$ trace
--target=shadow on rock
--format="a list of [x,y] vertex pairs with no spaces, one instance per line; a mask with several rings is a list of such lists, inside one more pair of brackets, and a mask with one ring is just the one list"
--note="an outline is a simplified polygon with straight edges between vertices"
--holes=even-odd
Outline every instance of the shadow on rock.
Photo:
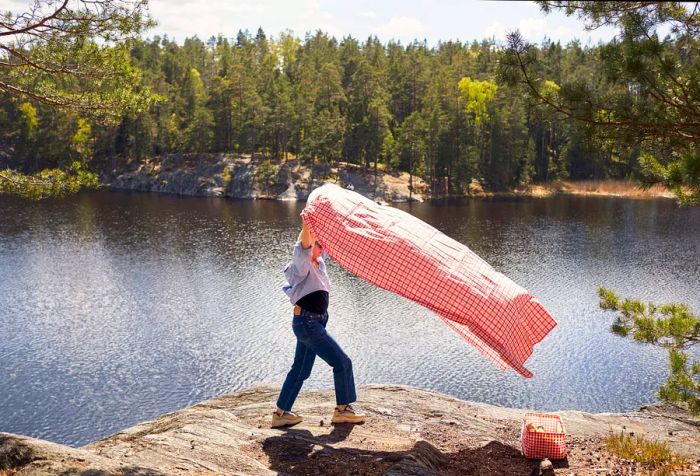
[[[401,475],[420,476],[455,475],[520,475],[539,474],[540,461],[526,459],[518,449],[494,440],[479,448],[465,448],[453,453],[443,453],[427,441],[417,441],[411,449],[396,451],[382,451],[342,445],[352,431],[353,426],[335,426],[331,433],[317,436],[304,429],[289,429],[280,435],[267,438],[263,443],[263,450],[269,458],[270,469],[292,475],[375,475],[396,476]],[[569,464],[565,460],[553,462],[555,468],[566,468]]]
[[[449,465],[443,474],[454,475],[530,475],[540,476],[540,460],[526,459],[518,449],[496,441],[492,441],[480,448],[466,448],[454,453],[449,454]],[[554,468],[568,468],[567,460],[552,461]]]
[[22,467],[31,462],[33,458],[33,451],[29,446],[23,443],[21,439],[9,436],[2,436],[0,439],[0,471],[13,469]]
[[330,445],[345,441],[355,427],[351,425],[336,425],[330,434],[316,436],[307,430],[288,429],[281,435],[267,438],[263,443],[263,451],[268,455],[271,469],[285,474],[302,475],[318,474],[331,475],[437,475],[441,474],[440,469],[449,461],[439,450],[426,441],[417,441],[413,448],[403,451],[375,451],[368,449],[340,445],[336,447]]
[[113,471],[95,469],[69,469],[56,474],[59,476],[167,476],[167,474],[152,469],[129,466]]

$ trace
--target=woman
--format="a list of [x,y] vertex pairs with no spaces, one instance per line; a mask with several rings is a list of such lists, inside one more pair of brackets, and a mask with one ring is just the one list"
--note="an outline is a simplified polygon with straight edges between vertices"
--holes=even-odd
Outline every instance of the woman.
[[302,230],[294,247],[292,260],[285,266],[284,273],[288,282],[284,285],[283,289],[294,305],[292,328],[297,340],[294,361],[282,387],[277,403],[277,407],[272,416],[272,427],[292,426],[304,420],[290,410],[305,380],[309,377],[317,355],[333,368],[336,402],[332,423],[364,423],[365,416],[357,412],[350,404],[356,401],[355,387],[351,361],[331,335],[325,329],[328,319],[329,292],[331,287],[325,264],[328,254],[322,247],[302,220]]

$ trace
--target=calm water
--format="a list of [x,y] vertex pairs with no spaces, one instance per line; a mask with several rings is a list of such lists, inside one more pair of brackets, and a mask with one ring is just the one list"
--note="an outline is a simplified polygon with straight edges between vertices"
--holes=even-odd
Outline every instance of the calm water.
[[[301,203],[255,202],[102,192],[33,204],[0,197],[0,429],[78,446],[144,420],[214,396],[262,383],[280,385],[291,362],[294,344],[289,303],[281,290],[283,268],[299,229]],[[461,398],[503,405],[551,410],[624,411],[651,401],[666,372],[664,351],[617,338],[608,331],[613,316],[597,309],[596,286],[602,284],[628,295],[661,302],[684,301],[700,312],[700,209],[679,209],[670,201],[637,201],[620,199],[559,197],[519,201],[475,201],[400,206],[470,247],[498,269],[535,294],[559,323],[526,364],[536,375],[529,381],[512,372],[501,372],[427,310],[357,279],[332,262],[329,268],[335,287],[331,300],[329,328],[354,360],[357,383],[401,383],[442,391]],[[331,369],[319,361],[306,388],[332,387]]]

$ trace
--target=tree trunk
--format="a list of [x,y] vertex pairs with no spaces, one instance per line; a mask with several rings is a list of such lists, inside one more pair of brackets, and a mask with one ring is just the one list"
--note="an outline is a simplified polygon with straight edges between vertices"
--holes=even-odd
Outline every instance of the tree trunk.
[[544,181],[547,182],[548,180],[548,172],[549,166],[548,162],[549,162],[547,155],[545,153],[545,125],[542,121],[541,134],[541,159],[544,166]]
[[378,166],[378,160],[379,154],[375,154],[374,167],[374,195],[376,198],[377,190],[377,186]]
[[413,142],[411,142],[411,149],[409,159],[409,201],[412,201],[413,185]]

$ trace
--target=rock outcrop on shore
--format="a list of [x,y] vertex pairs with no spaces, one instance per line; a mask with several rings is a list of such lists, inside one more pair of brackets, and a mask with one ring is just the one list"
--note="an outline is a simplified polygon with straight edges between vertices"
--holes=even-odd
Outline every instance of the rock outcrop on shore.
[[351,188],[373,199],[386,202],[423,201],[426,186],[419,178],[414,177],[414,193],[409,193],[409,175],[378,171],[376,177],[372,171],[349,165],[334,168],[327,164],[311,167],[302,165],[299,160],[285,160],[280,165],[248,156],[238,156],[209,154],[189,155],[175,154],[141,163],[126,163],[103,174],[103,180],[111,189],[166,193],[191,196],[214,196],[238,199],[254,199],[305,200],[310,192],[316,187],[327,181]]
[[[190,196],[208,196],[249,199],[305,200],[313,189],[328,181],[352,189],[376,201],[390,203],[445,198],[447,188],[444,180],[435,182],[436,189],[431,191],[426,183],[418,177],[410,178],[409,174],[379,170],[370,169],[342,162],[334,166],[327,164],[317,164],[311,167],[296,159],[283,160],[278,163],[269,162],[259,155],[210,154],[172,154],[140,161],[114,158],[95,164],[100,173],[102,183],[111,189],[172,194]],[[635,181],[607,180],[570,181],[536,184],[509,191],[486,191],[478,181],[474,180],[465,191],[451,190],[451,197],[548,197],[554,195],[574,195],[640,198],[674,198],[674,194],[659,185],[643,189]],[[413,194],[409,191],[412,179]]]
[[[362,475],[512,475],[529,474],[538,462],[525,459],[520,452],[520,427],[524,411],[459,400],[439,393],[404,386],[374,385],[360,389],[362,409],[370,419],[362,426],[330,425],[330,417],[334,403],[333,390],[302,393],[295,408],[306,420],[290,429],[271,429],[268,422],[279,389],[260,387],[212,399],[125,430],[81,448],[74,448],[12,434],[0,433],[0,476],[57,475],[127,475],[140,476],[185,475],[351,474]],[[645,468],[607,454],[602,441],[609,432],[628,432],[667,442],[672,449],[687,456],[690,464],[678,474],[700,474],[700,422],[672,407],[655,405],[627,414],[594,414],[572,411],[559,412],[567,425],[569,454],[566,460],[553,462],[557,475],[643,474]]]

